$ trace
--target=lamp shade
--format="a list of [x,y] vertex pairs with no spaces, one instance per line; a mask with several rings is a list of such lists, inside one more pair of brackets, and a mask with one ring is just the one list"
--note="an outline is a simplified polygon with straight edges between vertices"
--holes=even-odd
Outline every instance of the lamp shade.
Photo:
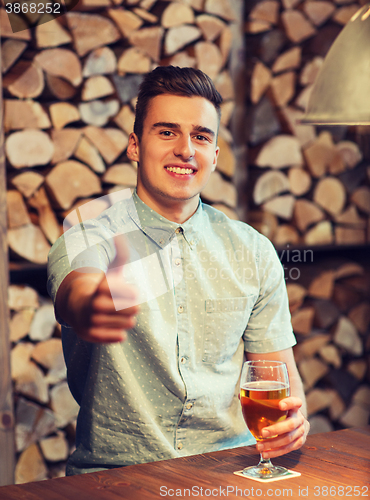
[[336,38],[327,55],[316,79],[309,101],[306,114],[302,119],[301,123],[313,124],[344,125],[351,125],[370,124],[370,3],[358,10]]

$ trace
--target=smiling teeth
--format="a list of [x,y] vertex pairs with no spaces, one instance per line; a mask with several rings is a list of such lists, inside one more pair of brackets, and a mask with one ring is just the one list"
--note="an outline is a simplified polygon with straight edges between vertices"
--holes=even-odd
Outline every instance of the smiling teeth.
[[190,174],[194,172],[193,169],[186,169],[178,167],[166,167],[167,170],[171,172],[173,172],[179,174]]

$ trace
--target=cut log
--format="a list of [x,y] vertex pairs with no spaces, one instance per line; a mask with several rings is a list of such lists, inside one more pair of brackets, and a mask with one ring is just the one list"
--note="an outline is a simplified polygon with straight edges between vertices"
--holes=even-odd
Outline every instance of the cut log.
[[8,305],[11,310],[18,311],[25,309],[37,309],[39,306],[39,298],[37,292],[32,288],[28,286],[22,285],[13,285],[11,284],[8,288]]
[[45,165],[50,162],[54,151],[54,147],[50,138],[46,133],[36,129],[25,129],[25,130],[11,134],[6,140],[5,145],[6,156],[13,167],[18,168],[29,167],[33,167],[37,165]]
[[347,24],[355,13],[359,10],[360,6],[357,4],[352,4],[354,5],[345,6],[340,8],[334,13],[333,18],[334,21],[343,26]]
[[53,414],[49,409],[43,408],[36,404],[26,400],[22,397],[19,397],[16,410],[16,427],[15,432],[16,444],[16,448],[18,452],[23,450],[31,444],[36,442],[41,438],[56,430],[55,423],[55,418]]
[[279,196],[271,200],[270,200],[263,204],[263,209],[276,215],[284,219],[289,220],[291,219],[293,214],[295,201],[295,197],[289,194],[290,195],[285,195]]
[[13,65],[23,53],[27,47],[27,42],[19,40],[12,39],[8,39],[3,42],[1,49],[1,70],[4,75]]
[[245,25],[245,32],[249,34],[253,34],[262,33],[268,31],[270,31],[272,27],[271,24],[265,21],[257,20],[249,20]]
[[316,355],[320,350],[330,342],[330,334],[318,334],[304,340],[295,346],[294,351],[295,359],[298,364],[302,359],[309,359]]
[[322,177],[326,172],[333,158],[335,151],[335,149],[330,132],[322,132],[315,142],[311,144],[304,149],[304,156],[311,174],[313,177],[318,178]]
[[40,481],[48,478],[48,470],[42,456],[41,452],[36,444],[32,444],[32,445],[22,452],[18,460],[15,470],[15,484],[21,484],[29,482]]
[[306,397],[307,409],[308,416],[313,415],[329,407],[332,401],[332,396],[334,392],[327,389],[315,388],[309,391]]
[[21,193],[15,190],[8,190],[6,194],[7,208],[7,214],[8,228],[13,229],[30,223],[31,221],[25,204]]
[[283,168],[289,166],[300,165],[303,163],[303,159],[299,142],[297,138],[287,135],[279,135],[274,137],[264,144],[256,159],[255,164],[260,167]]
[[295,94],[295,86],[296,76],[294,72],[290,71],[274,77],[272,80],[271,85],[272,93],[275,104],[279,107],[286,106]]
[[92,195],[101,193],[101,187],[99,179],[87,166],[72,160],[70,160],[56,165],[46,177],[45,181],[49,191],[52,195],[55,202],[59,207],[66,210],[71,207],[74,201],[80,197],[87,197]]
[[56,417],[57,421],[57,427],[62,428],[71,422],[76,418],[79,410],[79,406],[76,402],[71,394],[66,382],[61,382],[63,383],[57,385],[52,388],[50,392],[51,400],[51,407]]
[[358,209],[366,213],[366,214],[370,214],[370,188],[367,186],[360,186],[351,196],[351,201],[356,205]]
[[329,300],[332,296],[334,287],[335,272],[331,270],[320,273],[317,277],[313,279],[308,289],[309,296],[321,299],[325,299]]
[[78,56],[82,57],[95,48],[111,44],[119,40],[120,39],[120,35],[116,27],[109,19],[97,14],[89,14],[73,12],[68,12],[66,16],[69,29],[72,34],[75,48],[77,52]]
[[4,128],[5,132],[9,132],[11,130],[15,130],[27,128],[33,128],[46,129],[51,127],[51,124],[48,115],[42,107],[40,103],[30,100],[23,101],[10,99],[4,99],[4,106],[5,110],[4,117]]
[[289,307],[291,314],[301,307],[305,298],[307,294],[307,290],[301,285],[297,283],[287,283],[287,290],[289,302]]
[[190,50],[185,50],[178,52],[169,58],[162,60],[167,62],[166,63],[166,64],[180,67],[191,67],[195,68],[196,66],[196,58],[191,56],[188,52],[192,49],[191,48],[190,46]]
[[49,437],[41,440],[39,444],[44,458],[50,462],[55,462],[62,461],[67,459],[69,454],[69,448],[68,443],[63,432],[59,432],[57,436]]
[[347,317],[342,316],[339,320],[334,332],[333,339],[334,343],[341,347],[346,351],[356,356],[362,355],[363,351],[363,345],[361,339],[358,334],[355,326]]
[[36,40],[36,44],[38,48],[43,48],[58,47],[61,45],[68,44],[72,42],[72,38],[68,32],[62,26],[57,19],[53,19],[44,23],[38,24],[35,29]]
[[48,340],[42,341],[36,344],[33,349],[31,353],[31,358],[43,367],[48,370],[57,370],[57,369],[65,371],[65,366],[63,354],[62,343],[61,339],[55,338],[51,338]]
[[259,61],[255,64],[251,78],[251,93],[250,97],[253,104],[257,104],[270,85],[272,79],[271,76],[271,71],[262,63]]
[[62,130],[54,129],[52,131],[52,138],[54,146],[54,153],[51,162],[53,164],[68,160],[73,154],[76,149],[78,143],[80,139],[82,131],[79,129],[66,128],[68,129],[60,129]]
[[206,14],[201,14],[196,17],[195,24],[201,29],[203,36],[206,41],[214,41],[220,34],[225,26],[225,23],[220,19],[216,17]]
[[33,62],[20,60],[11,69],[3,78],[3,87],[5,88],[14,96],[21,99],[38,97],[42,92],[44,88],[44,79],[42,69]]
[[329,213],[333,215],[337,215],[341,213],[344,207],[346,200],[346,194],[345,189],[343,185],[337,178],[333,177],[327,177],[320,180],[316,186],[313,195],[313,199],[319,206],[323,208]]
[[281,19],[283,23],[286,33],[289,39],[294,43],[299,43],[311,37],[316,34],[316,30],[308,20],[304,16],[300,11],[296,10],[285,10],[281,15]]
[[137,172],[135,168],[133,168],[131,164],[117,164],[108,168],[102,178],[102,181],[108,183],[112,184],[116,184],[131,187],[135,187],[137,183]]
[[318,27],[325,23],[331,16],[335,10],[335,5],[328,1],[317,1],[313,2],[305,2],[303,6],[303,10],[312,23],[317,27]]
[[217,161],[217,170],[230,177],[234,176],[236,165],[236,160],[232,150],[229,144],[220,135],[218,138],[218,144],[220,148],[219,155]]
[[[367,371],[367,364],[365,360],[363,359],[358,359],[350,362],[347,366],[347,371],[360,381],[364,379],[365,376]],[[370,401],[368,393],[367,395],[368,401]],[[355,394],[354,399],[356,399],[356,395]]]
[[[154,61],[159,62],[161,54],[161,50],[162,40],[164,32],[163,28],[159,26],[152,26],[154,27],[143,28],[139,30],[134,32],[130,35],[129,40],[132,45],[141,49],[153,59]],[[173,28],[180,31],[182,27],[177,27]],[[170,29],[168,33],[172,31],[174,29]]]
[[85,82],[82,90],[81,97],[83,101],[87,101],[96,99],[110,95],[115,93],[115,89],[112,84],[110,80],[104,76],[99,75],[88,78]]
[[46,80],[47,86],[50,92],[58,99],[63,101],[72,99],[77,93],[77,88],[65,80],[56,76],[50,74],[46,74]]
[[356,276],[363,276],[365,271],[364,272],[364,268],[360,265],[356,263],[349,262],[339,267],[339,268],[336,272],[336,280]]
[[99,75],[111,74],[115,72],[117,67],[117,62],[116,57],[113,51],[108,47],[103,47],[94,50],[86,58],[82,73],[83,77],[87,77]]
[[187,45],[193,42],[201,37],[201,31],[198,27],[191,25],[182,25],[177,27],[169,29],[167,32],[165,39],[165,51],[166,55],[171,55],[178,51]]
[[346,227],[337,226],[335,229],[335,238],[336,244],[341,245],[361,245],[366,243],[366,233],[364,229],[359,229]]
[[315,127],[311,125],[301,125],[300,122],[304,115],[303,111],[288,106],[279,109],[282,116],[286,122],[288,127],[291,132],[298,140],[301,146],[304,147],[306,146],[316,138]]
[[346,167],[351,169],[355,167],[362,159],[362,153],[358,145],[351,141],[339,141],[335,146],[335,148],[339,153]]
[[[6,10],[1,8],[0,11],[0,30],[2,38],[9,38],[22,40],[27,41],[31,41],[31,34],[30,29],[28,29],[27,23],[21,18],[18,16],[6,13]],[[12,20],[13,26],[19,29],[13,31],[12,27],[9,19],[12,15]]]
[[138,16],[134,13],[129,10],[120,8],[118,9],[108,9],[108,13],[118,27],[124,37],[127,38],[135,31],[139,29],[143,25],[143,20]]
[[290,191],[288,178],[282,172],[278,171],[271,170],[262,174],[258,178],[253,191],[253,198],[254,202],[258,205],[283,192]]
[[35,312],[33,308],[29,308],[27,309],[23,309],[12,316],[10,323],[10,341],[16,343],[23,338],[29,333],[30,325],[32,321]]
[[251,11],[249,15],[249,19],[265,21],[271,24],[277,24],[279,15],[279,2],[275,0],[262,0],[255,5]]
[[340,368],[342,364],[342,359],[338,349],[335,345],[331,344],[327,345],[326,345],[321,348],[319,353],[321,358],[327,363],[335,367],[336,368]]
[[[230,100],[235,98],[234,85],[231,77],[229,71],[224,71],[218,75],[215,79],[214,83],[216,88],[221,95],[224,101]],[[222,104],[227,104],[226,102]]]
[[315,81],[318,74],[323,64],[324,60],[321,56],[316,56],[304,66],[303,70],[301,71],[299,80],[302,86],[312,85]]
[[13,251],[19,256],[31,262],[38,264],[46,264],[48,254],[50,250],[50,245],[47,241],[43,233],[39,227],[32,224],[28,224],[17,228],[8,230],[8,243],[11,250]]
[[304,235],[304,240],[305,244],[310,245],[329,245],[333,243],[333,239],[332,226],[329,221],[322,221],[317,224]]
[[80,85],[82,81],[82,72],[80,60],[75,53],[69,50],[60,48],[51,49],[42,51],[37,54],[34,59],[41,67],[45,72],[53,76],[60,77],[64,79],[76,87]]
[[339,419],[342,414],[344,413],[346,406],[338,392],[334,391],[334,396],[329,409],[329,414],[331,419],[335,421]]
[[218,44],[222,55],[222,59],[223,65],[226,63],[229,57],[234,38],[233,34],[229,26],[226,25],[222,32],[221,33]]
[[47,301],[40,306],[35,313],[30,327],[29,334],[30,339],[34,341],[44,341],[51,338],[55,329],[56,325],[56,321],[55,317],[54,308],[51,302]]
[[295,69],[299,67],[301,62],[301,54],[302,50],[301,47],[293,47],[282,54],[276,59],[272,67],[273,74],[279,73],[288,70]]
[[296,98],[294,102],[295,106],[296,106],[305,112],[308,108],[309,100],[310,100],[313,89],[313,84],[310,85],[306,86],[299,94],[297,98]]
[[18,393],[36,400],[44,404],[49,401],[48,386],[42,371],[34,362],[30,361],[23,364],[23,371],[16,377],[14,377],[15,383],[15,391]]
[[300,237],[296,229],[291,225],[285,224],[281,224],[277,229],[274,236],[273,241],[275,245],[280,246],[284,246],[290,244],[297,245],[300,241]]
[[230,121],[235,109],[235,102],[233,101],[229,101],[227,102],[223,102],[220,107],[221,107],[221,115],[220,124],[225,126],[226,127],[229,125]]
[[305,390],[311,388],[322,378],[329,372],[329,368],[326,363],[317,358],[314,357],[307,360],[304,360],[299,363],[299,371],[302,377],[304,384]]
[[128,136],[118,129],[110,128],[101,129],[101,128],[90,126],[84,128],[84,134],[96,147],[104,159],[106,163],[110,164],[114,162],[126,148],[128,144]]
[[208,183],[201,193],[203,197],[212,202],[216,202],[223,203],[232,208],[236,208],[237,195],[235,186],[228,182],[224,180],[219,172],[215,171],[212,172],[210,177]]
[[276,216],[270,213],[263,211],[250,211],[248,214],[248,223],[258,231],[262,234],[272,240],[278,226],[278,221]]
[[345,428],[352,427],[362,427],[367,426],[369,421],[370,415],[370,410],[361,406],[356,404],[352,404],[347,410],[340,418],[340,422]]
[[12,380],[16,380],[24,374],[26,370],[25,366],[29,363],[31,359],[31,355],[35,345],[30,342],[21,342],[14,346],[14,347],[11,351],[11,374]]
[[135,7],[132,11],[145,21],[151,24],[157,24],[158,22],[158,17],[150,12],[144,9],[139,7]]
[[308,335],[311,333],[315,311],[313,307],[304,307],[296,311],[292,316],[292,323],[293,331],[298,334],[304,335]]
[[333,299],[335,303],[340,309],[343,313],[347,313],[350,309],[359,304],[363,299],[361,295],[358,291],[352,289],[345,285],[341,283],[336,283],[334,290]]
[[110,118],[116,115],[119,109],[119,101],[116,99],[112,99],[104,102],[100,100],[96,100],[85,103],[79,103],[79,109],[81,118],[85,123],[89,125],[102,126],[106,125]]
[[133,128],[135,119],[135,115],[131,109],[129,105],[124,105],[121,109],[119,113],[114,117],[114,121],[128,136],[133,130]]
[[289,189],[293,195],[298,196],[305,194],[310,190],[312,182],[310,176],[307,171],[301,168],[294,167],[289,169],[288,176],[289,185]]
[[212,42],[201,41],[196,43],[194,47],[195,55],[197,62],[197,68],[207,74],[211,79],[215,79],[219,73],[222,67],[222,55],[218,47]]
[[162,15],[161,20],[161,25],[165,28],[172,28],[184,24],[188,24],[190,25],[194,23],[194,14],[192,9],[190,6],[176,2],[169,4],[165,9]]
[[29,199],[29,204],[37,210],[39,218],[39,224],[48,241],[52,244],[58,239],[62,232],[59,224],[55,214],[50,204],[49,200],[43,187],[40,187],[38,191],[32,195]]
[[104,163],[97,149],[89,140],[84,137],[82,137],[79,142],[77,147],[74,153],[74,156],[85,164],[89,165],[94,172],[101,173],[105,172],[106,168]]
[[368,330],[370,323],[370,304],[367,302],[363,302],[350,310],[348,317],[352,322],[361,334],[365,334]]
[[64,102],[56,103],[50,105],[49,110],[53,125],[57,129],[62,129],[66,125],[80,120],[80,114],[78,110],[75,106],[70,103]]
[[234,11],[230,0],[205,0],[204,11],[210,14],[212,14],[222,18],[228,21],[234,21],[236,20]]
[[118,72],[122,75],[126,73],[147,73],[150,71],[152,62],[150,57],[141,49],[137,47],[130,47],[124,51],[118,61]]

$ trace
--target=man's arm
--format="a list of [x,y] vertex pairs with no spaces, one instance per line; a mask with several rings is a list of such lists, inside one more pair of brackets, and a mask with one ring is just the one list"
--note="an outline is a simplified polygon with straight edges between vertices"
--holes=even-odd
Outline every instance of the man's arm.
[[259,354],[255,353],[246,353],[248,360],[273,360],[286,362],[290,381],[290,397],[286,398],[279,403],[280,409],[288,411],[288,417],[284,421],[265,428],[262,433],[267,439],[270,436],[277,436],[257,443],[257,450],[262,453],[264,458],[273,458],[287,453],[293,450],[299,449],[305,442],[310,426],[307,420],[307,411],[304,392],[302,382],[296,365],[292,348],[276,352]]

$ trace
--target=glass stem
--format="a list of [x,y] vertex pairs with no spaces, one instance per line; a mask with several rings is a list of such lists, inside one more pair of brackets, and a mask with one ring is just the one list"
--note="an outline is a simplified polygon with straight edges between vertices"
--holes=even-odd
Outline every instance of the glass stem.
[[262,454],[260,454],[260,460],[258,466],[262,468],[267,468],[269,469],[273,467],[273,465],[270,460],[271,459],[264,459],[262,456]]

